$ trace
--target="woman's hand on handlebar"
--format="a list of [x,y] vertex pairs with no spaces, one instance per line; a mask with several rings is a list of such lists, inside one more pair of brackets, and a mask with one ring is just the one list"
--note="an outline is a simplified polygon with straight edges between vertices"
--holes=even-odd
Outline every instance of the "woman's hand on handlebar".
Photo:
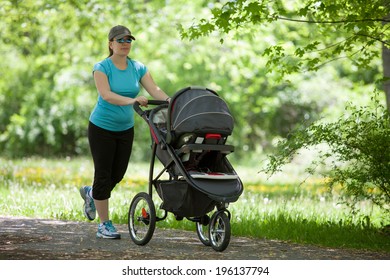
[[135,102],[137,102],[141,105],[139,106],[147,106],[148,102],[148,99],[146,97],[142,96],[139,96],[135,98]]

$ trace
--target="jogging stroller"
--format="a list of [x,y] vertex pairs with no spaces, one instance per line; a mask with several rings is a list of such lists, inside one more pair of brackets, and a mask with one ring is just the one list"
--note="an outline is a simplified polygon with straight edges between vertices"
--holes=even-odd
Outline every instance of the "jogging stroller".
[[[152,156],[150,164],[148,193],[144,192],[138,193],[131,202],[128,214],[128,228],[132,241],[139,245],[146,245],[151,239],[157,222],[165,219],[169,212],[174,214],[177,220],[187,219],[196,223],[196,232],[201,242],[217,251],[224,251],[230,242],[231,230],[230,224],[231,214],[227,209],[229,203],[236,202],[243,191],[242,182],[225,156],[234,151],[234,147],[226,144],[227,137],[232,134],[234,122],[227,105],[215,92],[207,88],[195,87],[187,87],[177,92],[172,98],[170,103],[163,101],[150,100],[148,105],[159,105],[149,110],[142,110],[137,102],[133,108],[149,125],[152,141]],[[157,217],[153,197],[153,189],[157,192],[162,201],[160,208],[163,212],[163,217]],[[163,169],[154,177],[155,161],[156,156],[161,161]],[[170,179],[162,179],[164,175]],[[214,214],[210,214],[215,209]]]

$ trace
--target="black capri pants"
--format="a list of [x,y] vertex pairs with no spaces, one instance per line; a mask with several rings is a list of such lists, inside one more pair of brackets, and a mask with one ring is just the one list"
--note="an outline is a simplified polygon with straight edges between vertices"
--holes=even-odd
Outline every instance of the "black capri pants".
[[89,122],[88,131],[88,138],[95,169],[92,195],[95,200],[104,200],[111,197],[111,192],[118,183],[122,180],[127,169],[132,149],[134,134],[134,128],[131,128],[125,131],[116,132],[103,129]]

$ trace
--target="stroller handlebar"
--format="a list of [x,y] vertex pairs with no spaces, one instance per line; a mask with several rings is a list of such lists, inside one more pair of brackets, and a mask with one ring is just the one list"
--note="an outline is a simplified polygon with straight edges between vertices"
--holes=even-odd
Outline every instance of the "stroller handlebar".
[[[169,101],[159,100],[148,100],[148,105],[158,105],[169,104]],[[140,103],[137,101],[136,101],[133,106],[135,111],[141,116],[145,113],[144,112],[140,107]]]

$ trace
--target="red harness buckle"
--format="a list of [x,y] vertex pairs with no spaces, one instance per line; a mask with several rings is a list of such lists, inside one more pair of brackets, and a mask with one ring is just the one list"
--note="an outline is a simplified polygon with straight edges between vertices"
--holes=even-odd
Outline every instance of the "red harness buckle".
[[221,134],[215,134],[209,133],[205,135],[205,138],[208,139],[213,139],[217,140],[221,139]]

